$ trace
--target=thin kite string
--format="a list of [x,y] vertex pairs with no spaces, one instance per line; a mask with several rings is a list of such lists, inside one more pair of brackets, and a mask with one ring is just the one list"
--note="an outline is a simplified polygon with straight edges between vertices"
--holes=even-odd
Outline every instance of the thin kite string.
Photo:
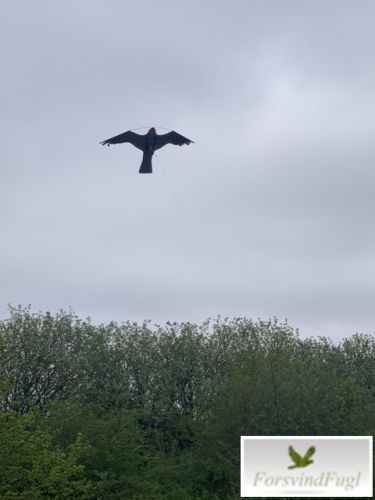
[[166,172],[161,163],[159,158],[155,152],[154,154],[160,166],[162,172],[173,194],[185,217],[192,229],[200,243],[208,258],[218,274],[236,299],[237,300],[239,299],[239,295],[231,284],[221,267],[210,251],[205,241],[197,229],[187,211],[182,201],[170,180]]

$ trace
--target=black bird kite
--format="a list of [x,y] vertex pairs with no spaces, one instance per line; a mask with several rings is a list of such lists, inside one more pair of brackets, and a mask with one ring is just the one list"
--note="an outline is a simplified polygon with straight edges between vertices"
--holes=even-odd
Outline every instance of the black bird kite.
[[107,145],[128,142],[132,144],[137,148],[143,151],[143,158],[139,173],[152,173],[152,158],[155,151],[168,144],[178,145],[181,146],[186,144],[187,145],[194,142],[181,135],[174,131],[165,134],[159,135],[156,133],[156,129],[152,127],[145,135],[138,134],[131,131],[128,131],[101,142],[102,145]]

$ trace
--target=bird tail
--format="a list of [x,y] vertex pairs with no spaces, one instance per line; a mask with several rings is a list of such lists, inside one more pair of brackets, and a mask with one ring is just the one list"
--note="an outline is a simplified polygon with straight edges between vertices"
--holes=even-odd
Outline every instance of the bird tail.
[[152,173],[152,160],[153,152],[148,150],[146,150],[143,155],[143,158],[142,163],[140,168],[139,173]]

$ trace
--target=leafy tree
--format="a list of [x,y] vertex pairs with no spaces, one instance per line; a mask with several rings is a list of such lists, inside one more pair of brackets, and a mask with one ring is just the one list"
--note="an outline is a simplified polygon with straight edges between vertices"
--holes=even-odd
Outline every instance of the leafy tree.
[[51,435],[39,429],[35,416],[31,413],[23,415],[4,413],[0,415],[0,474],[1,478],[0,489],[0,498],[30,499],[51,498],[63,499],[78,498],[90,498],[93,491],[91,483],[84,476],[84,467],[80,463],[80,458],[88,452],[88,447],[81,436],[77,436],[70,446],[63,451],[52,444]]
[[31,313],[30,309],[12,308],[8,320],[0,322],[0,471],[3,478],[0,498],[167,499],[173,500],[208,499],[231,500],[239,496],[239,448],[241,435],[370,435],[374,433],[375,411],[375,338],[367,335],[354,335],[337,345],[325,338],[302,339],[296,330],[276,320],[254,322],[245,318],[207,320],[201,325],[190,323],[168,323],[164,326],[152,326],[148,321],[140,325],[130,322],[95,326],[88,320],[82,321],[72,313]]

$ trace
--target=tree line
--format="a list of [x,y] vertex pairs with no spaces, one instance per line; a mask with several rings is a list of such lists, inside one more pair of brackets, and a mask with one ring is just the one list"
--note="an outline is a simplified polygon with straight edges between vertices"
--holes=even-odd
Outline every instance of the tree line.
[[336,344],[326,338],[301,338],[297,330],[276,319],[265,322],[242,318],[209,320],[199,325],[187,322],[153,325],[149,322],[95,325],[78,317],[72,312],[34,313],[28,308],[10,308],[9,318],[0,322],[0,499],[154,499],[179,500],[202,499],[239,499],[240,435],[373,435],[375,423],[375,337],[358,333]]

